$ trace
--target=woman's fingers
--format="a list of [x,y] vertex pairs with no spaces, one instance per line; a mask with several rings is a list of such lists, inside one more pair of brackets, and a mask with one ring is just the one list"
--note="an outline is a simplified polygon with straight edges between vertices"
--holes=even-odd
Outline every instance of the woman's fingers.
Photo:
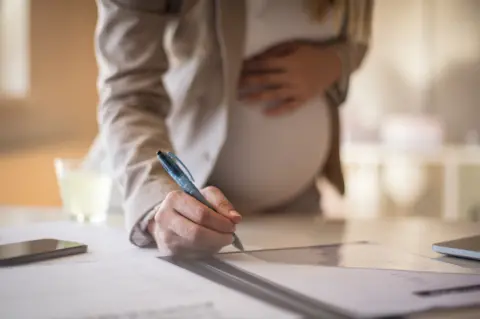
[[167,248],[173,252],[180,252],[182,249],[186,251],[192,250],[205,251],[218,251],[223,247],[231,244],[233,238],[231,233],[223,233],[217,232],[195,223],[185,217],[172,209],[161,211],[158,221],[160,224],[161,233],[158,234],[159,239]]
[[195,223],[202,226],[217,232],[226,233],[233,233],[236,227],[232,221],[221,214],[215,212],[186,193],[178,191],[170,193],[165,200],[170,203],[170,206],[177,212],[186,218]]
[[212,186],[210,186],[205,188],[201,191],[202,193],[209,203],[211,203],[217,212],[222,215],[229,219],[236,224],[240,222],[242,218],[240,214],[236,211],[234,207],[231,203],[226,197],[221,190]]

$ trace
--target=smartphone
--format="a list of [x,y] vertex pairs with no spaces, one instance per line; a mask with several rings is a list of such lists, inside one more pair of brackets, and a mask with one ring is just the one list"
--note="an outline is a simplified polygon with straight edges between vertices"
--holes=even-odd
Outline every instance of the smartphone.
[[480,235],[477,236],[469,237],[448,241],[433,244],[432,249],[436,252],[447,255],[458,257],[471,259],[480,261]]
[[42,239],[20,242],[0,245],[0,266],[8,266],[33,262],[62,257],[76,254],[87,253],[87,245],[76,242],[53,239],[45,238],[47,239]]

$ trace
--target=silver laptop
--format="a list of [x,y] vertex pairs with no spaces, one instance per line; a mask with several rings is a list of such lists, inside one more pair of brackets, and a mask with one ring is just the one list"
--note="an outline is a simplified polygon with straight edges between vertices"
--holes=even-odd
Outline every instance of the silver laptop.
[[480,261],[480,235],[476,236],[468,237],[433,244],[432,249],[436,252],[447,255],[452,256],[471,259]]

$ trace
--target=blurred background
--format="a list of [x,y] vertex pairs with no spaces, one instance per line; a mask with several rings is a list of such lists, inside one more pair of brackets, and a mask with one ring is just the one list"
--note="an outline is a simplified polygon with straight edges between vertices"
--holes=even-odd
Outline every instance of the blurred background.
[[[361,69],[353,78],[349,97],[342,110],[343,139],[342,152],[346,176],[347,196],[342,200],[325,181],[319,180],[318,186],[323,189],[326,214],[332,217],[425,216],[451,220],[480,220],[480,118],[480,0],[376,0],[373,45]],[[94,57],[93,36],[96,20],[95,1],[77,0],[0,0],[0,205],[61,206],[53,162],[56,157],[82,157],[88,149],[97,132],[96,115],[96,65]]]

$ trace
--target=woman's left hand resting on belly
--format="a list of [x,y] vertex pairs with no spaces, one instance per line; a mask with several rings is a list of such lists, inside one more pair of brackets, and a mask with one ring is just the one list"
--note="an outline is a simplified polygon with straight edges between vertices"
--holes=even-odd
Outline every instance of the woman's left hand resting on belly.
[[275,107],[270,107],[263,110],[266,115],[274,116],[289,113],[300,107],[317,94],[322,93],[341,76],[341,60],[334,47],[323,47],[307,42],[290,42],[278,45],[245,61],[242,70],[239,83],[239,92],[253,88],[262,88],[255,91],[243,94],[238,98],[243,102],[254,105],[258,103],[275,103]]

